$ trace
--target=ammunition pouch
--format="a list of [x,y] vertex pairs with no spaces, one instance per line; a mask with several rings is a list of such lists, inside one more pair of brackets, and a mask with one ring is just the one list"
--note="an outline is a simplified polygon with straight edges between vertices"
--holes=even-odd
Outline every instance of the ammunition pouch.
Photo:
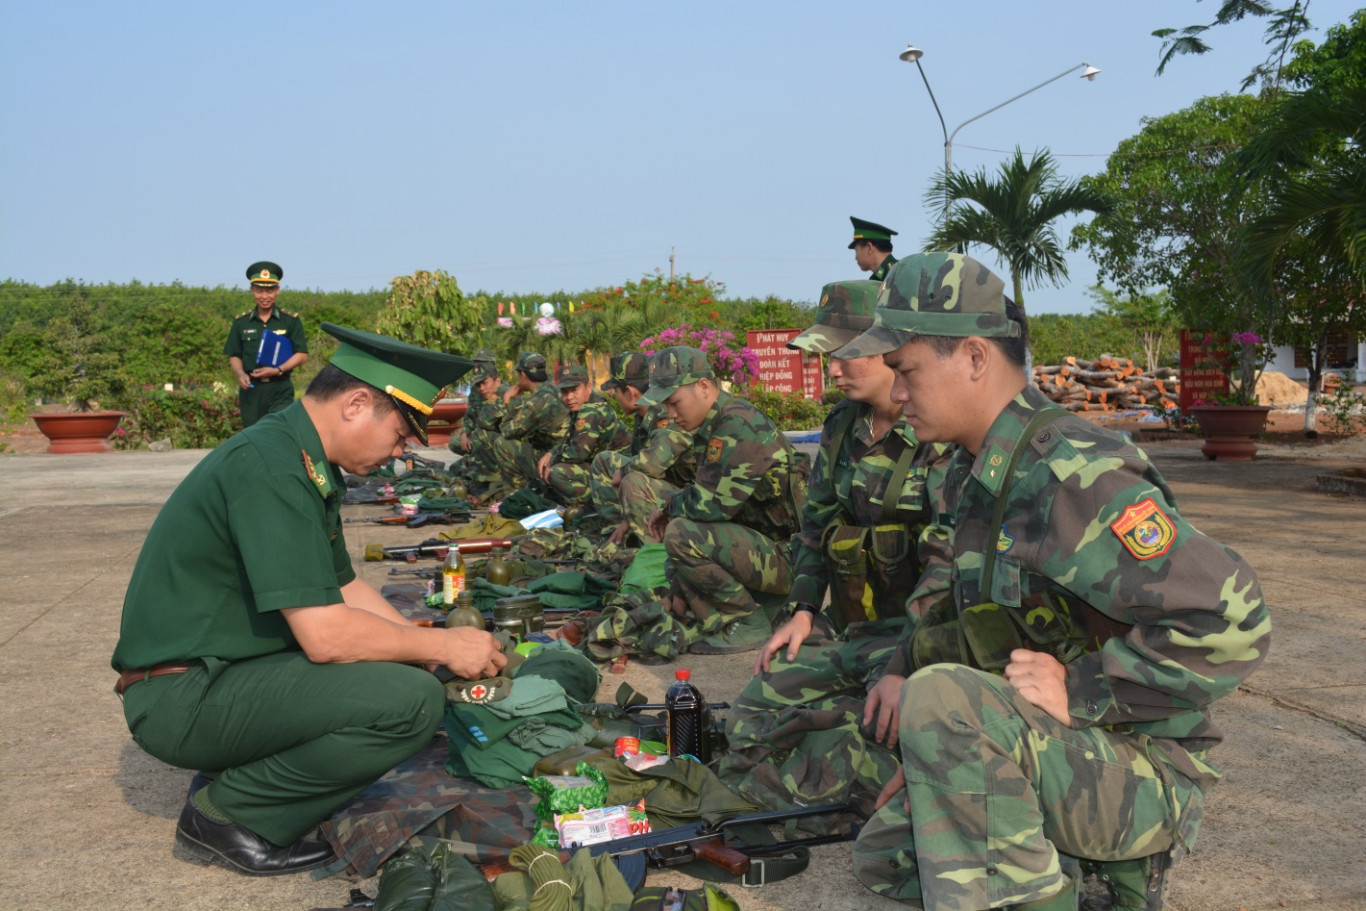
[[896,602],[913,588],[920,568],[914,553],[909,530],[902,524],[884,524],[868,527],[838,523],[828,526],[822,537],[822,549],[829,577],[832,622],[840,632],[850,624],[904,616],[904,603]]

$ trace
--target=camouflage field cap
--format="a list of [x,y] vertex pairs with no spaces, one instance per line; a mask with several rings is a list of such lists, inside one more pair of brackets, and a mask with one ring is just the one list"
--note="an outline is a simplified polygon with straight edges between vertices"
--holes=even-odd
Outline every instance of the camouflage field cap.
[[547,363],[545,357],[536,352],[522,352],[516,361],[515,370],[526,374],[531,380],[539,382],[547,380]]
[[683,346],[665,348],[651,358],[649,372],[650,386],[638,402],[647,407],[657,404],[667,398],[678,388],[695,383],[702,379],[716,379],[706,354],[699,349]]
[[898,232],[885,226],[851,216],[850,217],[853,228],[853,238],[847,247],[852,250],[858,242],[879,240],[884,241],[890,241],[892,236],[897,234]]
[[425,446],[428,442],[427,421],[443,389],[471,370],[473,363],[464,357],[426,349],[389,337],[324,322],[321,328],[340,342],[330,364],[383,391],[391,397],[416,436]]
[[469,381],[473,384],[478,383],[491,378],[498,378],[499,374],[497,368],[496,363],[490,360],[488,361],[480,360],[476,358],[474,362],[474,367],[469,376]]
[[558,388],[563,390],[573,388],[590,382],[586,365],[561,365],[557,373],[555,383]]
[[486,348],[479,348],[475,352],[471,359],[477,364],[482,363],[487,363],[491,364],[496,363],[497,358],[495,353],[492,349]]
[[246,275],[253,286],[266,286],[277,285],[283,277],[283,270],[279,265],[268,261],[258,261],[249,266],[246,271]]
[[1004,282],[981,263],[966,255],[949,253],[922,253],[905,258],[895,264],[886,277],[871,328],[832,355],[842,359],[883,354],[894,350],[920,335],[955,337],[1020,337],[1022,326],[1006,317]]
[[635,386],[643,390],[649,387],[649,356],[639,352],[629,352],[615,355],[610,360],[610,377],[599,387],[603,392],[628,386]]
[[828,284],[823,288],[817,310],[815,324],[788,342],[786,347],[816,354],[828,354],[846,345],[872,326],[881,282],[865,280],[851,280]]

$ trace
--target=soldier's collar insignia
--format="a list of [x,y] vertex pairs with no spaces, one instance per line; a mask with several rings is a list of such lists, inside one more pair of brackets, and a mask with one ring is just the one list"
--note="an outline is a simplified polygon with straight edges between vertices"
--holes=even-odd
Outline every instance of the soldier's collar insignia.
[[998,445],[992,445],[980,460],[980,468],[978,472],[978,480],[993,493],[999,492],[1005,480],[1005,470],[1008,460],[1007,454]]
[[708,443],[706,453],[706,462],[716,462],[720,460],[723,449],[723,441],[718,438],[711,438]]
[[1147,560],[1166,554],[1175,540],[1176,533],[1173,523],[1150,496],[1144,501],[1126,508],[1109,527],[1132,556],[1139,560]]
[[317,467],[306,450],[301,450],[304,465],[307,473],[319,489],[321,495],[325,497],[331,493],[331,483],[327,475]]
[[1014,542],[1014,538],[1006,532],[1004,523],[1000,529],[998,539],[996,545],[996,550],[998,554],[1003,554],[1009,551]]
[[588,422],[586,418],[580,418],[577,419],[575,427],[577,431],[581,431],[586,430],[588,426]]

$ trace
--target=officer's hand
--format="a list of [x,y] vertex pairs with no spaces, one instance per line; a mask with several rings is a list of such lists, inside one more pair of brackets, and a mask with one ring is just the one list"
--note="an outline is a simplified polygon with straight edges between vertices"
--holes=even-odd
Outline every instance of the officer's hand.
[[449,642],[451,655],[441,663],[459,677],[467,679],[480,679],[495,676],[508,662],[501,650],[501,645],[493,635],[485,631],[471,627],[458,627],[445,630]]
[[613,530],[609,536],[608,541],[613,544],[620,545],[625,539],[625,537],[629,530],[629,525],[626,520],[622,520]]
[[900,791],[906,791],[905,804],[906,812],[910,812],[909,793],[906,789],[906,781],[904,767],[898,766],[897,771],[889,782],[882,788],[875,802],[875,810],[880,809],[892,799]]
[[873,727],[875,740],[892,750],[896,747],[899,736],[898,732],[901,690],[906,678],[895,674],[887,674],[882,677],[869,693],[865,705],[865,710],[862,723],[864,727]]
[[613,474],[611,480],[611,485],[614,490],[619,489],[621,485],[623,477],[622,469],[618,468]]
[[1016,649],[1011,652],[1009,663],[1004,670],[1004,676],[1029,703],[1041,709],[1068,728],[1073,725],[1068,711],[1069,701],[1065,683],[1066,667],[1050,654],[1024,649]]
[[244,372],[237,372],[236,377],[238,384],[241,389],[248,389],[252,387],[251,378]]
[[806,611],[798,611],[776,631],[768,642],[761,648],[755,664],[755,675],[769,672],[771,657],[783,648],[787,648],[786,659],[789,663],[795,661],[800,647],[810,635],[813,627],[811,614]]
[[551,453],[547,452],[539,459],[537,468],[538,474],[542,481],[548,481],[548,473],[552,457]]
[[647,531],[656,543],[662,542],[670,518],[665,514],[663,510],[656,510],[650,517],[647,523]]
[[461,434],[459,445],[463,452],[469,452],[471,448],[471,443],[467,435]]
[[505,404],[510,403],[513,398],[521,392],[520,387],[514,385],[505,392],[503,397]]

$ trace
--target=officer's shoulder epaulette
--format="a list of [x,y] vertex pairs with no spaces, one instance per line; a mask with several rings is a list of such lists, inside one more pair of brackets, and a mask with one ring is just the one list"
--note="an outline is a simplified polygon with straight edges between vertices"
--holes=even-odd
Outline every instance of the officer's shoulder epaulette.
[[256,307],[254,307],[234,317],[234,320],[242,319],[247,317],[251,315],[254,311]]
[[295,319],[299,319],[299,314],[297,311],[293,312],[289,311],[281,310],[281,313],[287,316]]
[[1057,480],[1064,481],[1079,471],[1086,461],[1070,437],[1069,432],[1076,429],[1074,422],[1070,419],[1072,415],[1067,415],[1035,431],[1028,444],[1049,467]]

